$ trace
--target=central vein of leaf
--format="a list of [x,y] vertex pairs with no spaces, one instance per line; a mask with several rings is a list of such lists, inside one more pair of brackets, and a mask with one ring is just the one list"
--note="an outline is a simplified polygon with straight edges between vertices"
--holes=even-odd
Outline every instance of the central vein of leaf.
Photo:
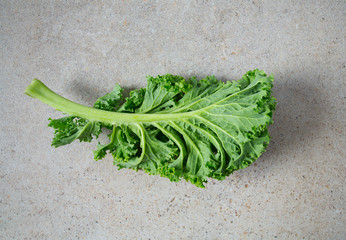
[[248,89],[251,85],[241,91],[231,95],[226,98],[219,101],[213,104],[200,109],[195,111],[179,113],[149,114],[147,113],[140,114],[142,113],[125,113],[106,111],[93,108],[76,103],[69,100],[57,94],[50,89],[39,80],[36,79],[26,88],[25,93],[32,97],[36,98],[60,111],[64,112],[71,115],[83,118],[88,120],[106,123],[114,125],[126,123],[136,123],[155,122],[173,120],[180,120],[189,118],[200,115],[200,113],[205,112],[214,106]]

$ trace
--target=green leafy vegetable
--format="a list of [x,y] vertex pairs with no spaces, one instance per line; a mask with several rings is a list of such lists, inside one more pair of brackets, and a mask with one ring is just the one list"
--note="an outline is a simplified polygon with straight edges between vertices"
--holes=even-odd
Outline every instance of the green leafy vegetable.
[[132,91],[123,104],[119,104],[123,99],[121,87],[117,84],[112,92],[98,99],[92,108],[72,102],[56,94],[36,79],[25,89],[26,94],[70,115],[59,119],[50,120],[49,126],[55,128],[55,135],[52,145],[56,147],[71,143],[77,139],[81,141],[91,141],[94,135],[97,139],[103,127],[110,128],[109,142],[104,144],[99,143],[94,153],[94,158],[99,161],[109,152],[114,156],[114,164],[121,168],[142,169],[151,174],[167,177],[172,181],[178,181],[183,178],[199,187],[204,187],[203,183],[210,177],[221,180],[233,172],[246,167],[257,159],[264,152],[270,138],[266,127],[272,123],[272,117],[276,104],[275,100],[271,95],[273,78],[256,69],[245,74],[240,80],[226,83],[218,81],[215,77],[207,77],[201,80],[194,78],[186,80],[180,76],[168,75],[147,78],[147,88]]

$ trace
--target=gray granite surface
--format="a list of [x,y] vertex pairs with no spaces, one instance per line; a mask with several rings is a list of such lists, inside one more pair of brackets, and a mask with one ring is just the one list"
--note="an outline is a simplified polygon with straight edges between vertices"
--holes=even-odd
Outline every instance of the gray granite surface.
[[[345,14],[346,6],[344,1],[265,1],[259,0],[241,1],[18,1],[1,0],[0,5],[0,184],[0,239],[318,239],[346,239],[345,200],[345,55]],[[62,116],[52,108],[24,95],[23,91],[33,78],[37,77],[57,92],[72,100],[89,105],[99,96],[110,90],[116,82],[129,89],[145,86],[145,76],[170,73],[187,77],[213,75],[222,80],[239,79],[247,70],[258,68],[274,74],[275,82],[274,94],[278,101],[275,122],[270,128],[272,139],[267,151],[253,165],[230,176],[224,181],[211,180],[203,190],[185,182],[172,183],[167,179],[129,170],[116,170],[109,155],[104,161],[94,162],[92,152],[97,143],[76,143],[55,149],[50,146],[53,130],[47,127],[48,118]]]

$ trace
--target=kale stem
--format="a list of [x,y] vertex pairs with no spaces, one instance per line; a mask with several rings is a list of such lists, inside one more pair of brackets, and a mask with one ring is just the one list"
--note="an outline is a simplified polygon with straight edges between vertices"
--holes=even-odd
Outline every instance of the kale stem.
[[161,121],[174,120],[191,117],[191,113],[158,114],[144,114],[124,113],[107,111],[94,108],[82,105],[69,100],[59,95],[50,89],[38,79],[34,79],[25,90],[24,93],[33,98],[35,98],[45,103],[59,111],[61,111],[71,115],[83,118],[92,121],[107,123],[114,125],[126,123],[135,123],[156,122]]

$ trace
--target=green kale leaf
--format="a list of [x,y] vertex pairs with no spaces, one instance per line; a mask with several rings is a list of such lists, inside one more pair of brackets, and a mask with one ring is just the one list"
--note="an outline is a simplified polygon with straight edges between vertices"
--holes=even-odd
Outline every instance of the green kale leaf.
[[270,139],[267,127],[273,123],[272,119],[276,104],[275,100],[271,95],[273,76],[268,76],[263,71],[255,70],[247,72],[240,80],[224,83],[211,76],[204,79],[191,78],[186,80],[182,77],[169,74],[161,76],[147,78],[147,88],[133,90],[121,105],[123,89],[117,84],[112,92],[98,99],[92,108],[72,102],[53,92],[36,78],[27,88],[24,93],[72,116],[51,120],[49,125],[55,129],[55,135],[52,145],[56,147],[68,144],[77,139],[81,141],[91,141],[93,136],[98,137],[103,127],[110,128],[109,142],[104,144],[99,143],[94,153],[94,159],[99,160],[105,157],[107,153],[112,153],[114,160],[114,164],[121,168],[141,169],[152,175],[159,175],[168,178],[172,181],[179,181],[183,178],[199,187],[203,187],[208,178],[223,179],[234,171],[245,168],[253,162],[265,151]]

